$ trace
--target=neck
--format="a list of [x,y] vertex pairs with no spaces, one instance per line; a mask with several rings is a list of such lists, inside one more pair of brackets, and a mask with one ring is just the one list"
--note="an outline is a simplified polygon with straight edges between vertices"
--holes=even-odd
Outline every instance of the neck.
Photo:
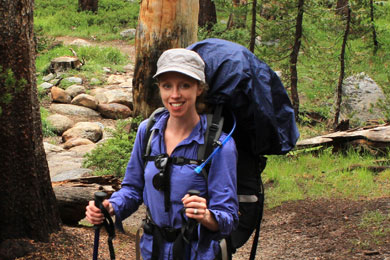
[[170,116],[168,119],[166,128],[170,131],[174,133],[178,136],[188,136],[199,121],[200,120],[200,116],[195,112],[196,113],[192,116],[183,118],[183,117],[178,118]]

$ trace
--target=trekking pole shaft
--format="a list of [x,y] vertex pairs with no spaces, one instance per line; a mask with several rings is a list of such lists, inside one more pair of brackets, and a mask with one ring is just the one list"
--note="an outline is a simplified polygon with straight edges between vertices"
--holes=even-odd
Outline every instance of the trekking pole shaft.
[[[98,252],[100,233],[100,229],[101,225],[96,225],[94,226],[95,232],[94,243],[93,260],[97,260],[98,258]],[[100,209],[101,209],[103,200],[106,198],[107,194],[104,192],[96,192],[94,195],[95,206]]]

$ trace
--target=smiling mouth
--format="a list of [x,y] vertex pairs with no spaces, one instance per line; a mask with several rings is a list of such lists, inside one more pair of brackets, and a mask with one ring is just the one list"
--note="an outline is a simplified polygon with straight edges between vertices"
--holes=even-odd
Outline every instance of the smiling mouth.
[[183,105],[185,103],[183,102],[181,103],[171,103],[171,106],[175,107],[179,107]]

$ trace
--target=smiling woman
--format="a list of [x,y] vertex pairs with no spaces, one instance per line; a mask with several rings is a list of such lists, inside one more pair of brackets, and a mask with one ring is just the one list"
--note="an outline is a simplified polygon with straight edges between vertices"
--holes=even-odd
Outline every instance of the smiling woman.
[[[207,177],[194,171],[199,164],[198,155],[199,146],[205,143],[207,120],[206,114],[198,114],[196,107],[197,100],[205,90],[205,65],[202,59],[196,52],[185,49],[169,49],[161,55],[157,63],[157,71],[154,76],[158,81],[161,99],[166,109],[154,115],[155,122],[151,130],[147,126],[147,121],[141,123],[121,189],[113,194],[110,199],[102,203],[119,221],[133,214],[142,202],[146,205],[148,214],[143,226],[144,234],[140,244],[143,259],[202,259],[209,260],[220,259],[220,251],[219,240],[231,233],[238,223],[238,203],[236,187],[236,172],[237,152],[234,142],[231,138],[212,159]],[[94,225],[102,222],[103,216],[92,200],[87,208],[87,219]],[[150,153],[144,154],[146,142],[150,143]],[[222,134],[219,141],[224,140],[227,134]],[[183,227],[187,232],[181,232]]]

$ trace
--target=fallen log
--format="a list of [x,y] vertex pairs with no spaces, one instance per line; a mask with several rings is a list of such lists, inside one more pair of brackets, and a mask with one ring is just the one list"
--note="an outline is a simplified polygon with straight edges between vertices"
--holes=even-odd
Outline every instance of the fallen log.
[[94,193],[98,191],[103,191],[107,193],[109,198],[112,193],[120,188],[120,180],[112,176],[90,176],[92,177],[87,177],[57,182],[51,182],[56,196],[62,222],[69,225],[77,225],[79,221],[85,217],[85,207],[87,206],[89,201],[94,199]]
[[299,141],[296,146],[296,150],[311,148],[320,146],[324,147],[328,147],[332,146],[334,149],[334,151],[343,150],[346,146],[359,147],[366,148],[364,149],[374,153],[379,151],[382,152],[387,152],[390,147],[390,126],[388,123],[387,125],[373,126],[345,131],[340,131]]

